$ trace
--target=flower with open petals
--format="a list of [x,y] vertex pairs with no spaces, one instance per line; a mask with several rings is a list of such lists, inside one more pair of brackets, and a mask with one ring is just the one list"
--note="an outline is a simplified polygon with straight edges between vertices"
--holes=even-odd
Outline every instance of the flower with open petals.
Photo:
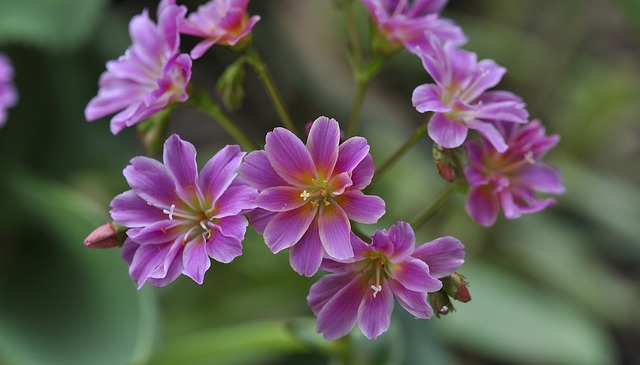
[[460,27],[449,20],[439,17],[439,13],[445,5],[448,0],[416,0],[412,1],[402,0],[361,0],[371,15],[373,22],[377,25],[378,31],[384,35],[389,41],[400,43],[410,51],[415,52],[416,48],[420,48],[424,51],[430,48],[429,36],[436,38],[441,42],[450,42],[457,45],[465,44],[467,39]]
[[555,199],[547,198],[539,200],[536,196],[536,192],[555,194],[562,194],[564,190],[560,173],[553,167],[540,161],[544,154],[556,145],[559,140],[557,135],[545,136],[545,130],[539,121],[535,120],[520,128],[512,124],[498,124],[509,147],[501,154],[483,138],[482,142],[470,141],[466,143],[469,163],[464,172],[470,187],[465,206],[468,213],[475,221],[484,226],[494,225],[500,206],[506,218],[515,219],[526,213],[538,212],[555,203]]
[[528,117],[524,102],[515,94],[505,91],[485,91],[499,83],[506,71],[492,60],[482,60],[478,62],[476,54],[458,48],[450,43],[442,45],[437,42],[431,42],[434,52],[419,52],[424,66],[436,84],[423,84],[414,90],[412,98],[413,106],[421,113],[434,112],[428,124],[428,135],[438,144],[446,148],[460,147],[466,139],[469,129],[475,130],[489,141],[499,152],[503,152],[507,146],[502,136],[491,122],[496,121],[515,123],[527,123]]
[[374,339],[383,333],[388,329],[394,304],[394,295],[402,307],[417,318],[431,318],[433,311],[427,300],[427,295],[441,289],[443,283],[437,278],[449,275],[459,268],[464,261],[464,246],[454,237],[443,237],[415,248],[415,235],[410,225],[405,222],[398,222],[387,230],[376,231],[372,236],[371,244],[366,243],[354,235],[351,236],[355,254],[354,260],[347,263],[324,259],[321,269],[331,272],[312,285],[307,300],[313,312],[317,317],[317,331],[330,341],[347,335],[357,322],[360,329],[367,338]]
[[190,14],[180,26],[181,33],[204,38],[204,40],[197,44],[191,52],[191,56],[195,59],[199,58],[211,47],[216,44],[226,46],[233,46],[248,36],[253,27],[261,18],[256,15],[249,17],[247,11],[247,7],[249,0],[212,0],[199,6],[197,12]]
[[18,95],[14,85],[13,84],[13,78],[14,70],[10,61],[4,54],[0,54],[0,127],[6,122],[7,116],[6,109],[13,107],[17,103]]
[[385,203],[380,197],[364,195],[361,190],[369,184],[375,171],[366,139],[354,136],[339,145],[340,133],[338,121],[321,116],[312,124],[306,145],[288,129],[278,128],[267,134],[264,150],[251,152],[246,158],[240,174],[247,183],[258,189],[259,195],[256,201],[259,209],[249,216],[253,227],[264,236],[265,242],[274,254],[290,247],[290,261],[294,270],[303,275],[310,276],[316,273],[325,255],[338,260],[352,259],[354,253],[350,243],[351,220],[368,224],[375,223],[385,213]]
[[129,267],[130,275],[140,288],[146,282],[158,286],[168,285],[181,274],[187,275],[200,285],[203,281],[204,275],[211,265],[209,257],[221,263],[229,263],[242,253],[242,244],[248,223],[243,213],[254,208],[254,203],[257,192],[237,178],[238,169],[245,153],[240,151],[239,146],[233,145],[224,147],[209,160],[198,175],[195,147],[190,143],[182,140],[175,134],[168,138],[164,145],[164,164],[148,157],[134,157],[124,171],[124,175],[132,189],[115,197],[111,203],[111,217],[116,224],[129,227],[122,254]]
[[191,76],[192,61],[188,54],[179,54],[179,24],[186,14],[186,7],[169,4],[168,0],[163,0],[158,7],[158,25],[149,18],[147,9],[141,14],[133,17],[129,25],[129,30],[133,43],[120,58],[106,63],[107,70],[100,77],[98,94],[90,101],[85,109],[85,117],[89,122],[110,114],[118,112],[111,120],[111,133],[116,134],[126,127],[132,126],[145,119],[175,102],[182,102],[188,99],[186,89]]

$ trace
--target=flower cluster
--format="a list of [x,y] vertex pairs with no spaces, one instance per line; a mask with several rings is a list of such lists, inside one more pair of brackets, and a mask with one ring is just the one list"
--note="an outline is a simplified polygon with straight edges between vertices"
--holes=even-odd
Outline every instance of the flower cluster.
[[13,83],[14,70],[8,57],[0,53],[0,126],[4,125],[7,119],[7,114],[6,109],[13,107],[17,103],[18,95]]
[[[450,300],[470,301],[466,279],[457,272],[465,258],[464,246],[455,238],[446,236],[417,246],[414,228],[403,220],[366,238],[358,226],[376,224],[386,213],[387,204],[382,197],[362,192],[374,181],[375,170],[368,140],[347,131],[346,140],[337,120],[322,116],[308,125],[306,142],[299,137],[260,57],[250,43],[252,29],[261,17],[247,14],[248,0],[211,0],[187,16],[188,9],[172,0],[161,0],[155,24],[145,10],[130,21],[132,44],[120,59],[108,62],[100,81],[99,94],[89,102],[84,113],[89,121],[117,112],[110,122],[114,134],[196,94],[191,104],[210,113],[248,152],[233,144],[220,149],[198,172],[195,147],[174,134],[165,139],[162,162],[148,157],[134,157],[123,173],[131,189],[116,196],[111,203],[111,222],[100,227],[84,240],[88,247],[111,247],[122,244],[122,255],[139,289],[146,283],[163,287],[184,274],[200,285],[213,260],[226,264],[241,256],[248,225],[261,235],[273,254],[288,250],[290,265],[298,274],[311,277],[322,271],[324,275],[312,286],[306,301],[317,318],[317,331],[330,341],[347,335],[356,324],[367,338],[375,339],[388,329],[395,300],[417,319],[438,316],[453,311]],[[478,60],[474,53],[459,48],[468,39],[456,23],[438,16],[447,0],[362,0],[380,37],[386,37],[388,48],[381,47],[374,36],[370,49],[381,60],[403,47],[420,58],[433,83],[417,86],[411,100],[418,112],[431,114],[425,128],[440,154],[454,157],[435,161],[446,180],[468,189],[466,208],[471,218],[486,227],[495,223],[500,206],[508,219],[541,210],[555,202],[552,198],[537,199],[536,192],[560,194],[564,191],[558,170],[539,161],[558,141],[558,136],[547,136],[539,121],[530,122],[523,100],[512,92],[489,90],[498,84],[507,70],[491,60]],[[190,84],[192,63],[217,44],[244,53],[226,74],[232,89],[242,82],[245,63],[256,69],[284,125],[267,133],[262,150],[254,145],[205,93],[194,93]],[[203,38],[189,53],[180,53],[180,34]]]

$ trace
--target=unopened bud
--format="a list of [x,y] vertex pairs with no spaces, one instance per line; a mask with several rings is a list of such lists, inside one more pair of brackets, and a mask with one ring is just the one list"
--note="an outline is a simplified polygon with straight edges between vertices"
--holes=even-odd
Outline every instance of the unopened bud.
[[468,283],[463,275],[456,272],[449,276],[442,279],[443,285],[443,289],[448,295],[461,302],[465,303],[471,300],[471,297],[468,288]]
[[449,313],[454,311],[455,309],[447,293],[440,289],[439,291],[428,294],[428,300],[434,311],[435,316],[439,318],[442,315],[446,315]]
[[220,77],[216,85],[216,90],[220,96],[226,108],[231,111],[236,110],[241,106],[245,94],[243,85],[245,74],[244,65],[246,61],[244,58],[239,58],[238,60],[227,67],[227,68]]
[[92,231],[84,241],[84,246],[91,248],[103,248],[118,247],[122,246],[126,237],[125,233],[127,229],[126,227],[119,226],[112,222],[100,226]]
[[452,149],[446,149],[439,145],[435,144],[432,150],[433,157],[438,171],[441,177],[446,181],[450,183],[454,183],[463,178],[463,162],[464,158],[461,152],[458,148]]

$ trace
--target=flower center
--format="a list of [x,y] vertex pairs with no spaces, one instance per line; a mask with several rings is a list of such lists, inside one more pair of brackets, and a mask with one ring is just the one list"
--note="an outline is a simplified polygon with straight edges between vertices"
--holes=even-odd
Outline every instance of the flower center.
[[171,204],[170,209],[163,209],[163,213],[168,215],[170,220],[178,220],[182,221],[182,227],[188,227],[183,237],[183,244],[185,244],[192,239],[201,234],[206,241],[212,236],[212,230],[208,223],[213,222],[215,213],[215,207],[212,207],[206,210],[202,209],[194,210],[176,208],[176,204]]
[[325,206],[329,206],[331,204],[329,199],[332,195],[328,188],[328,184],[327,180],[322,180],[322,184],[316,179],[311,179],[313,186],[309,188],[302,191],[299,196],[304,202],[308,201],[313,205],[311,206],[318,207],[321,203]]

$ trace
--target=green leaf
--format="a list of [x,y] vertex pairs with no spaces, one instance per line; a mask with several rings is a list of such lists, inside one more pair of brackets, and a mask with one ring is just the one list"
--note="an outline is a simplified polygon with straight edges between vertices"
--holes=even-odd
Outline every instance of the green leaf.
[[14,42],[40,47],[47,50],[69,49],[79,45],[87,40],[103,12],[106,4],[106,0],[23,0],[19,1],[0,1],[0,44]]

